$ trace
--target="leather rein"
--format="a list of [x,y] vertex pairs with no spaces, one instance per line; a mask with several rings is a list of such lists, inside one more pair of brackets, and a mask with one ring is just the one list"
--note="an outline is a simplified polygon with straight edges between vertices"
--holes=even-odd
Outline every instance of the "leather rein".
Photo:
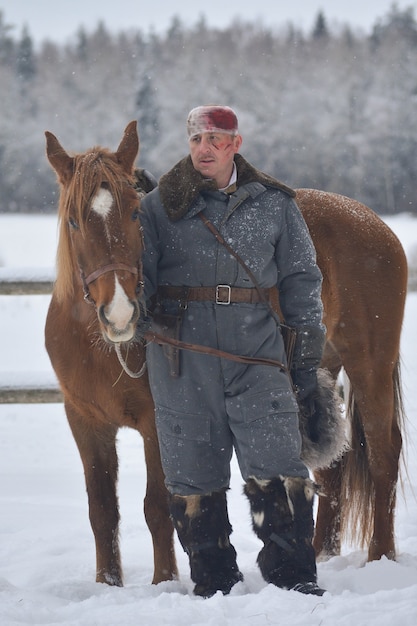
[[287,368],[282,362],[277,360],[259,357],[252,357],[239,355],[202,345],[189,343],[162,335],[153,331],[148,331],[143,335],[146,341],[155,343],[159,345],[169,345],[182,350],[186,350],[190,351],[214,356],[245,364],[252,364],[265,365],[277,367],[286,372]]

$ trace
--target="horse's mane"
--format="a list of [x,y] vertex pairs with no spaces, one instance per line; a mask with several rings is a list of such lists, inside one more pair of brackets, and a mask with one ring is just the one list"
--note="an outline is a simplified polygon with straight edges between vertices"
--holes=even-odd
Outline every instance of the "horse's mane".
[[79,274],[79,270],[76,261],[72,252],[69,219],[70,215],[76,221],[82,235],[85,236],[85,228],[91,209],[91,202],[104,182],[114,199],[116,204],[120,211],[122,190],[124,185],[134,186],[134,178],[126,173],[118,162],[114,154],[105,148],[95,147],[87,152],[73,156],[73,169],[74,173],[69,183],[65,185],[61,184],[61,188],[58,212],[59,235],[56,259],[56,270],[55,295],[60,301],[73,297],[74,287],[74,281]]

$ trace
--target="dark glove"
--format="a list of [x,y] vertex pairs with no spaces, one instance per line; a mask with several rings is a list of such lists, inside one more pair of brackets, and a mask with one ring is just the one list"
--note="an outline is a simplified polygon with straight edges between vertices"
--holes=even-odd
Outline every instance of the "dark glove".
[[135,180],[135,185],[136,189],[140,192],[147,193],[153,190],[157,186],[158,182],[151,172],[145,169],[138,168],[134,170]]
[[348,448],[347,425],[341,410],[341,400],[337,392],[335,383],[328,370],[318,368],[316,376],[316,388],[306,398],[299,402],[300,408],[299,422],[302,439],[302,459],[311,470],[328,467],[336,460],[340,459]]
[[145,337],[146,333],[150,330],[152,321],[149,316],[141,316],[137,323],[135,335],[135,341],[145,342]]
[[140,311],[135,334],[135,339],[144,343],[146,334],[150,329],[152,321],[150,316],[148,312],[148,308],[143,296],[139,296],[138,301],[139,311]]
[[325,338],[324,330],[319,327],[310,327],[306,326],[297,328],[297,332],[292,363],[291,375],[300,409],[303,414],[307,416],[313,414],[314,410],[313,394],[317,387],[317,372],[322,356]]

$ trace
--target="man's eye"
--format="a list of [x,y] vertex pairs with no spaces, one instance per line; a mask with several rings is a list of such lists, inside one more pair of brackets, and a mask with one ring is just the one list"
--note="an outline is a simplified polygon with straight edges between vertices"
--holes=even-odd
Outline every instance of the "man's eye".
[[217,136],[218,135],[214,135],[212,136],[211,136],[210,140],[213,146],[217,146],[221,144],[221,137]]

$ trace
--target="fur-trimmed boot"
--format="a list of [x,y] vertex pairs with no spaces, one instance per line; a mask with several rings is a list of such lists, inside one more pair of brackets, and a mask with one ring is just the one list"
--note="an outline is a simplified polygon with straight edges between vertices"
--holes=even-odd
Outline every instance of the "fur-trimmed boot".
[[264,580],[279,587],[296,590],[306,594],[323,595],[324,591],[317,584],[315,554],[312,544],[314,527],[313,516],[313,499],[317,489],[311,480],[298,477],[279,477],[271,480],[263,480],[249,479],[245,486],[244,491],[250,502],[253,528],[258,537],[264,542],[264,546],[260,552],[257,561]]
[[172,495],[170,499],[170,511],[181,545],[189,557],[191,578],[195,584],[194,594],[207,598],[212,596],[219,590],[225,595],[229,593],[235,584],[243,579],[236,562],[236,552],[229,540],[232,529],[229,519],[227,509],[226,490],[201,496],[197,495],[187,496]]

